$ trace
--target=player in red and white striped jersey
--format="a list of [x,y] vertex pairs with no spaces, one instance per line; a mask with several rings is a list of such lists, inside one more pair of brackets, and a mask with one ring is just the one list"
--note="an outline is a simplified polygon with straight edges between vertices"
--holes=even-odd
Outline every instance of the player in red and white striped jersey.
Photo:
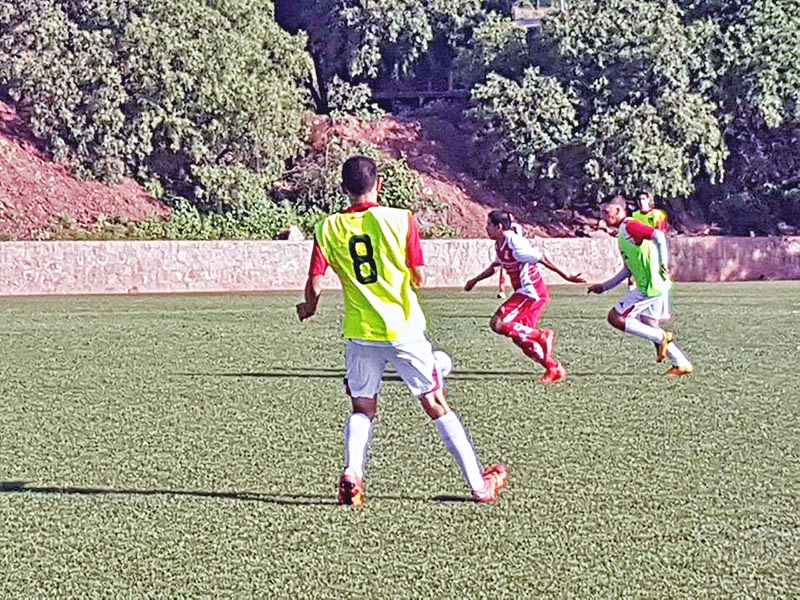
[[539,381],[545,383],[551,383],[567,377],[566,367],[553,356],[555,333],[552,329],[537,329],[538,321],[544,308],[549,300],[549,291],[542,278],[538,266],[540,264],[556,273],[565,280],[575,283],[586,282],[580,274],[567,275],[546,258],[541,250],[531,245],[529,240],[513,230],[510,213],[494,209],[488,214],[487,229],[488,236],[495,240],[496,260],[481,273],[465,283],[465,290],[470,291],[478,282],[493,276],[497,268],[503,267],[507,272],[515,291],[498,309],[490,321],[490,326],[496,333],[509,337],[528,357],[545,367],[546,371]]
[[[499,274],[497,298],[502,298],[503,300],[506,296],[506,289],[509,282],[505,269],[501,266],[499,269]],[[511,231],[524,236],[525,232],[523,226],[515,220],[513,214],[509,213],[511,220]]]

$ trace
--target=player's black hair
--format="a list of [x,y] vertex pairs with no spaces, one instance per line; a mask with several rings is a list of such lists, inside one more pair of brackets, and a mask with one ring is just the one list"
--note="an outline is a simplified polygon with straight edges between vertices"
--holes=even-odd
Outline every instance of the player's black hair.
[[490,212],[488,216],[491,223],[496,226],[501,225],[505,231],[511,229],[512,217],[509,212],[496,209]]
[[639,191],[637,197],[642,195],[646,195],[652,198],[654,197],[653,190],[651,186],[643,186]]
[[342,168],[342,184],[346,191],[355,196],[361,196],[370,190],[375,184],[378,177],[377,166],[374,160],[368,157],[360,155],[356,155],[349,158],[344,164]]

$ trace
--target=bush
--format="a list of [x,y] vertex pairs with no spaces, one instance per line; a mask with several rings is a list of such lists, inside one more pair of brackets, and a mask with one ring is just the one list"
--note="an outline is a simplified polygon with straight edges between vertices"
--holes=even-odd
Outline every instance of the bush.
[[274,190],[274,197],[278,200],[289,200],[303,210],[318,210],[329,215],[348,206],[349,200],[341,190],[341,167],[351,155],[360,154],[374,158],[384,182],[381,192],[381,202],[385,205],[417,211],[435,208],[438,204],[421,193],[419,175],[411,169],[403,158],[394,159],[386,156],[375,146],[365,142],[353,144],[336,139],[328,147],[325,153],[312,154],[300,161],[287,175]]
[[486,82],[473,88],[473,98],[476,105],[469,114],[478,121],[477,142],[486,148],[490,168],[496,178],[511,175],[534,181],[542,177],[553,177],[557,175],[554,151],[570,142],[573,138],[576,121],[575,99],[563,87],[557,79],[543,76],[540,70],[534,67],[526,70],[521,82],[514,81],[493,73],[488,76]]
[[59,160],[70,159],[82,173],[110,180],[129,174],[143,181],[157,179],[166,193],[187,197],[202,207],[240,207],[264,200],[267,186],[279,177],[287,160],[302,147],[308,93],[303,85],[313,67],[302,36],[292,37],[277,26],[271,0],[231,0],[224,2],[189,0],[0,0],[0,91],[31,116],[33,130]]

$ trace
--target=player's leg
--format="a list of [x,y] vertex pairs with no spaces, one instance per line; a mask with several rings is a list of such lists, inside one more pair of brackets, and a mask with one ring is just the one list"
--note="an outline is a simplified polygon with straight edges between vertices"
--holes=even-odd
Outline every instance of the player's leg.
[[[491,329],[498,334],[508,337],[525,352],[527,356],[543,365],[545,352],[539,340],[541,333],[535,326],[538,316],[543,306],[537,311],[535,306],[538,300],[522,294],[515,293],[500,306],[491,318],[489,324]],[[529,325],[532,318],[534,325]],[[533,312],[533,317],[529,316]],[[534,348],[534,344],[539,347]]]
[[377,399],[386,362],[385,349],[379,346],[365,345],[348,339],[345,352],[346,375],[345,388],[351,399],[352,411],[346,422],[344,432],[345,468],[339,483],[339,503],[361,506],[364,500],[363,482],[366,463],[372,432],[372,422],[377,410]]
[[475,498],[481,501],[490,501],[495,499],[498,492],[506,485],[507,475],[504,467],[495,465],[482,470],[476,451],[457,413],[450,408],[442,384],[442,376],[435,361],[431,344],[426,339],[397,345],[392,363],[412,394],[419,398],[422,407],[435,424],[440,437],[457,462]]
[[[657,359],[659,362],[668,357],[673,366],[667,371],[666,375],[672,377],[676,377],[690,374],[694,372],[695,368],[688,356],[685,353],[674,341],[674,334],[665,330],[665,338],[659,346],[658,350]],[[653,317],[659,325],[672,319],[669,304],[669,297],[665,295],[665,301],[664,306],[660,308],[660,313],[654,313]],[[657,306],[655,311],[659,310]]]
[[646,314],[646,310],[656,299],[644,295],[637,287],[636,289],[628,291],[618,303],[609,311],[607,319],[612,326],[624,332],[660,345],[665,338],[665,332],[659,327],[654,327],[642,321],[639,317]]
[[668,295],[664,294],[656,297],[646,297],[639,289],[628,291],[623,298],[608,314],[608,320],[611,325],[620,330],[651,342],[658,346],[658,359],[668,356],[679,373],[670,371],[671,375],[692,373],[693,369],[689,360],[676,344],[672,341],[673,334],[664,330],[660,327],[660,322],[669,317]]
[[[660,343],[653,343],[656,351],[656,358],[657,362],[661,362],[666,355],[665,353],[667,344],[672,340],[673,336],[672,332],[665,331],[665,339]],[[657,329],[663,329],[657,319],[650,318],[640,314],[639,320],[647,325]]]
[[553,357],[554,351],[555,331],[546,329],[538,329],[538,321],[549,299],[547,296],[537,299],[520,294],[513,294],[497,311],[490,321],[490,327],[496,332],[511,338],[514,343],[521,349],[526,356],[545,367],[547,373],[539,380],[545,383],[549,383],[566,377],[566,369]]

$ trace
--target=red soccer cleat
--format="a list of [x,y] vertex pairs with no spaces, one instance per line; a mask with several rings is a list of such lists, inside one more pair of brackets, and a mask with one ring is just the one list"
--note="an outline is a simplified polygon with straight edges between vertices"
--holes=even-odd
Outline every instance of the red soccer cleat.
[[484,490],[473,490],[473,497],[476,502],[481,503],[491,503],[496,500],[500,491],[506,487],[508,480],[508,471],[505,465],[497,463],[488,466],[483,472],[484,486]]
[[339,482],[338,491],[338,503],[341,505],[350,505],[355,507],[359,507],[363,506],[364,500],[363,479],[356,477],[348,468],[342,475]]
[[568,373],[563,363],[558,362],[556,366],[546,371],[544,375],[538,378],[538,382],[547,384],[556,382],[561,380],[566,379]]

